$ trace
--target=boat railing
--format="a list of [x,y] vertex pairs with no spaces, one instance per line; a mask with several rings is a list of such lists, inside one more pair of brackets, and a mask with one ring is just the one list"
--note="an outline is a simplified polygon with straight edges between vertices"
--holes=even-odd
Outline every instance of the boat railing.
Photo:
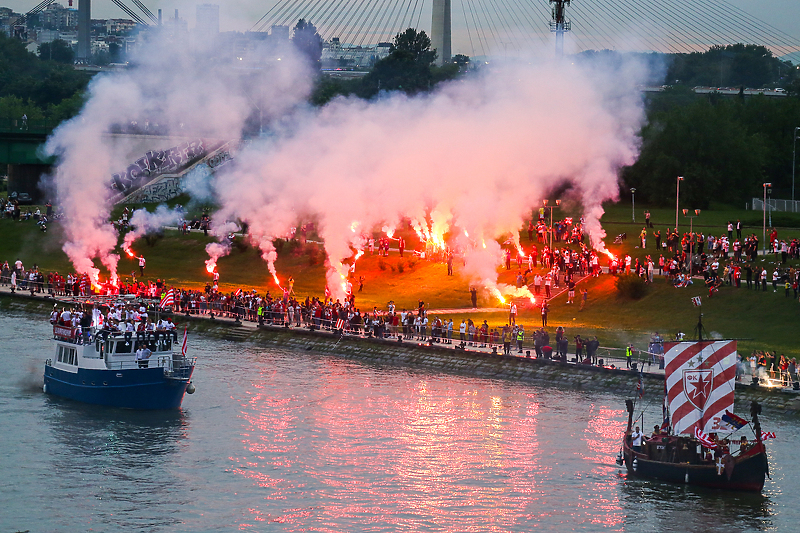
[[145,367],[142,361],[136,360],[134,354],[123,359],[113,360],[107,361],[106,366],[109,370],[121,370],[147,368],[162,368],[169,377],[175,377],[179,379],[188,378],[192,368],[196,363],[196,357],[188,358],[181,356],[180,353],[171,353],[154,356],[146,360],[147,364]]

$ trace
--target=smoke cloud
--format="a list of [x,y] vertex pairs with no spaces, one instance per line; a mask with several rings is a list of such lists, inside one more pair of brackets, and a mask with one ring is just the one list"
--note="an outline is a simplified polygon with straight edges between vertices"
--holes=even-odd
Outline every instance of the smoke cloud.
[[[110,188],[110,176],[131,164],[129,153],[141,153],[140,145],[148,139],[139,135],[109,134],[110,131],[125,131],[134,123],[140,128],[147,124],[163,134],[179,137],[199,136],[208,139],[238,139],[246,122],[256,120],[267,126],[296,106],[305,102],[312,85],[312,73],[288,42],[281,45],[270,43],[269,49],[251,51],[248,64],[227,64],[211,54],[204,54],[165,33],[154,34],[138,50],[130,68],[120,73],[97,75],[89,86],[87,102],[79,115],[58,128],[46,143],[46,153],[57,156],[58,163],[52,179],[63,212],[66,241],[63,247],[78,272],[90,274],[95,281],[100,272],[95,259],[107,268],[112,278],[116,276],[118,234],[108,220],[113,192]],[[151,148],[163,148],[162,138],[153,138]],[[202,185],[200,174],[192,184]]]
[[637,85],[646,77],[646,69],[632,60],[601,64],[537,61],[494,67],[447,84],[429,94],[412,97],[387,93],[373,101],[339,97],[319,110],[304,105],[314,77],[289,48],[278,55],[272,48],[254,68],[239,69],[198,58],[197,54],[163,38],[143,46],[135,66],[123,73],[97,77],[90,86],[89,98],[80,115],[57,129],[46,148],[60,159],[54,178],[65,217],[66,251],[78,271],[98,276],[97,259],[113,274],[116,270],[118,235],[109,222],[109,175],[126,167],[133,142],[106,134],[113,127],[134,120],[156,122],[172,134],[227,141],[240,139],[243,127],[257,117],[270,136],[242,145],[234,158],[210,177],[207,168],[198,167],[186,181],[187,190],[206,203],[213,192],[220,207],[212,230],[224,242],[208,245],[208,270],[231,248],[224,238],[232,226],[215,222],[244,223],[276,280],[274,239],[286,235],[301,222],[315,220],[327,254],[327,283],[334,297],[343,297],[343,282],[355,251],[364,248],[364,235],[380,227],[392,234],[405,219],[427,238],[442,244],[445,234],[464,255],[466,277],[498,294],[517,294],[515,287],[498,287],[496,269],[502,253],[496,240],[513,236],[550,191],[567,190],[563,199],[581,206],[593,246],[602,248],[602,202],[618,196],[618,168],[633,162],[638,152],[638,133],[644,117]]
[[447,85],[433,94],[414,97],[394,94],[372,102],[341,98],[297,122],[292,132],[242,150],[234,166],[217,178],[223,217],[249,223],[252,239],[265,251],[271,250],[271,242],[304,217],[316,217],[328,257],[328,285],[334,295],[343,296],[342,280],[349,268],[342,262],[362,247],[360,233],[384,226],[391,230],[406,216],[418,232],[437,240],[452,229],[470,236],[458,239],[466,259],[465,273],[470,279],[495,291],[500,248],[495,239],[516,231],[551,189],[568,186],[570,199],[582,205],[592,243],[601,248],[604,233],[599,223],[603,201],[618,197],[617,169],[633,162],[638,152],[637,134],[643,119],[641,100],[635,87],[645,73],[638,65],[625,63],[611,70],[605,66],[548,62],[497,69]]

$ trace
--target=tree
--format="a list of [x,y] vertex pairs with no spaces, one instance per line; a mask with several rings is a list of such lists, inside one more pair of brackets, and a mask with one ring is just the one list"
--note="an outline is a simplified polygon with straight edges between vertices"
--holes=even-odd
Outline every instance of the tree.
[[452,62],[456,64],[461,68],[468,66],[470,62],[470,57],[463,54],[457,54],[452,58]]
[[404,53],[410,54],[413,61],[427,65],[432,65],[437,56],[437,51],[430,49],[431,45],[431,41],[424,31],[418,32],[412,28],[408,28],[402,33],[397,33],[390,48],[390,55],[397,54],[397,58]]
[[64,40],[57,39],[47,43],[41,43],[38,48],[40,58],[44,60],[51,60],[59,63],[71,65],[74,61],[74,52],[70,46]]
[[300,19],[294,28],[291,40],[295,46],[315,67],[319,68],[323,45],[321,36],[319,35],[315,26],[304,19]]

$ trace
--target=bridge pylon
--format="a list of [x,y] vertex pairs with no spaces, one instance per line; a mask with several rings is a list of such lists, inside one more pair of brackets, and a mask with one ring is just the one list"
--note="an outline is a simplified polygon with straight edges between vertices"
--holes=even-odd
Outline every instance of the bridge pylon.
[[431,47],[437,51],[436,65],[440,66],[451,61],[451,0],[433,0],[432,13],[431,40]]
[[566,18],[565,11],[566,6],[569,6],[571,0],[549,0],[549,4],[553,5],[552,12],[552,19],[550,22],[550,32],[556,34],[556,57],[563,57],[563,47],[564,33],[571,31],[571,22]]

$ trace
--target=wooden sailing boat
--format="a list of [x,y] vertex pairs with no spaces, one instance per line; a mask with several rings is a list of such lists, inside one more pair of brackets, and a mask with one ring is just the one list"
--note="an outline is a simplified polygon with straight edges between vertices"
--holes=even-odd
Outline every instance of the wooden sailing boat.
[[750,411],[755,439],[750,441],[732,440],[724,437],[747,425],[747,421],[733,414],[735,383],[736,341],[724,340],[700,341],[664,343],[666,371],[665,384],[665,418],[661,434],[644,439],[638,450],[634,449],[632,435],[635,408],[633,399],[626,401],[629,418],[621,452],[617,462],[626,466],[629,475],[714,488],[748,491],[761,491],[768,473],[768,463],[758,416],[762,406],[752,401]]

